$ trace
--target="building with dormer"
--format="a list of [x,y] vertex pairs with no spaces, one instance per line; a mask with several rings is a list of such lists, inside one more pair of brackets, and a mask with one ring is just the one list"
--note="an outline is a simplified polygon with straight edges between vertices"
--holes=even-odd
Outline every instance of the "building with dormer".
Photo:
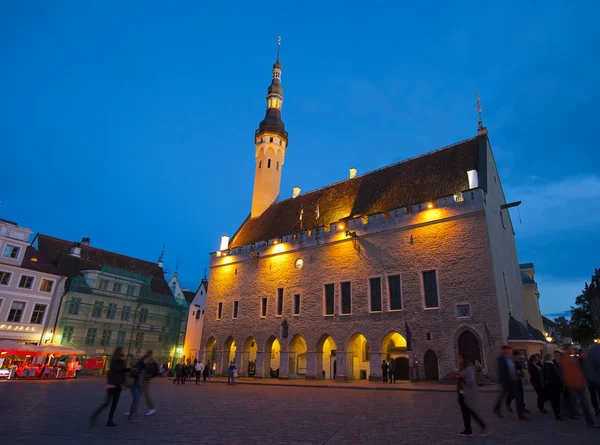
[[0,339],[8,339],[22,343],[41,345],[45,339],[44,335],[45,327],[54,323],[55,319],[52,315],[52,308],[63,293],[64,285],[64,280],[53,265],[46,261],[29,242],[32,231],[11,221],[0,219]]
[[523,286],[509,208],[518,203],[507,203],[487,132],[481,123],[475,136],[431,152],[360,175],[352,168],[348,179],[303,194],[297,187],[290,198],[282,198],[280,184],[289,138],[282,117],[282,67],[278,53],[267,94],[267,110],[254,135],[254,162],[247,166],[255,171],[252,205],[247,218],[219,250],[210,254],[210,291],[206,303],[203,334],[203,358],[216,364],[216,372],[225,374],[229,362],[235,361],[241,375],[264,377],[353,380],[358,379],[381,379],[381,361],[395,361],[397,378],[438,380],[456,369],[459,351],[470,361],[479,360],[491,375],[495,373],[494,359],[516,325],[527,330],[523,299]]

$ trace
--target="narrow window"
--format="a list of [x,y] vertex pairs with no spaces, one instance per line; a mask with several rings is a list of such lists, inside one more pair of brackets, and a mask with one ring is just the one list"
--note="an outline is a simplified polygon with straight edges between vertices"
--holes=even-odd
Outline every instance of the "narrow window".
[[109,346],[110,344],[112,333],[112,331],[107,329],[105,329],[102,331],[102,335],[100,343],[101,346]]
[[402,310],[401,299],[401,281],[399,275],[388,276],[388,283],[390,306],[390,310]]
[[101,317],[103,305],[105,303],[102,301],[96,300],[92,309],[92,317],[98,318]]
[[198,310],[196,312],[196,320],[198,320],[200,318],[201,312],[202,311]]
[[382,308],[381,297],[381,278],[372,278],[369,280],[370,286],[370,312],[381,312]]
[[271,159],[268,159],[267,169],[268,168],[272,167],[271,166]]
[[97,328],[88,328],[88,329],[85,340],[85,344],[88,345],[94,345],[96,340],[97,332]]
[[262,160],[260,160],[259,163],[259,168],[262,168]]
[[424,271],[423,274],[423,278],[425,297],[425,308],[436,308],[439,306],[438,301],[438,293],[437,286],[436,271]]
[[127,305],[124,305],[121,312],[121,321],[129,321],[130,315],[131,307]]
[[334,284],[326,284],[325,287],[325,315],[334,315]]
[[351,282],[341,282],[341,305],[342,303],[341,312],[343,314],[351,314]]
[[117,335],[116,346],[124,346],[126,341],[126,331],[120,330],[122,331],[118,331]]
[[144,308],[140,311],[139,323],[143,323],[147,322],[148,314],[148,309]]
[[223,303],[221,302],[218,303],[217,314],[217,318],[219,321],[222,317],[222,313]]
[[279,168],[279,161],[277,161],[276,164],[276,170],[280,169]]
[[109,303],[108,307],[107,316],[106,318],[109,319],[114,319],[116,318],[117,308],[117,304],[115,303]]
[[267,297],[262,297],[261,300],[261,309],[260,316],[263,318],[267,316]]
[[0,271],[0,284],[3,285],[8,285],[12,274],[9,272],[4,272]]
[[280,316],[282,315],[283,311],[283,305],[284,289],[282,288],[278,288],[277,301],[277,315]]
[[71,315],[79,315],[80,307],[81,307],[82,299],[81,297],[72,297],[70,303],[69,301],[68,310],[68,314]]
[[[272,137],[270,137],[270,141],[271,143],[274,142],[274,138]],[[274,103],[275,105],[275,102]]]
[[300,313],[300,294],[295,294],[294,297],[294,315],[299,315]]
[[[238,318],[238,315],[239,301],[234,301],[233,308],[233,317],[234,319]],[[198,312],[199,314],[199,311]]]

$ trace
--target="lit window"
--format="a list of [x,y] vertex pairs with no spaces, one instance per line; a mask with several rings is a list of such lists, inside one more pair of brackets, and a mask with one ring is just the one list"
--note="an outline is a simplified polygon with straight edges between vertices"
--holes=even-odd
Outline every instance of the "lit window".
[[19,254],[20,248],[16,246],[8,245],[6,245],[3,254],[4,257],[13,259],[17,259]]
[[21,321],[25,306],[25,302],[13,301],[10,310],[7,320],[9,322],[11,322],[20,323]]
[[35,304],[32,314],[30,322],[32,324],[42,324],[47,306],[42,304]]
[[31,289],[33,284],[34,278],[35,277],[29,276],[25,275],[21,276],[20,282],[18,287],[20,288]]
[[9,272],[4,272],[0,271],[0,285],[8,285],[12,274]]
[[52,292],[54,281],[50,280],[42,279],[42,281],[40,287],[40,292],[45,292],[49,293]]

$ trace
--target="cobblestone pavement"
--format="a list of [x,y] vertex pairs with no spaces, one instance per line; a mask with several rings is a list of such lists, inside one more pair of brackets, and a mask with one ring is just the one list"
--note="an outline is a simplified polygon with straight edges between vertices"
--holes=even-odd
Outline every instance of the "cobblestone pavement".
[[[532,413],[530,422],[519,421],[514,414],[501,419],[494,417],[491,410],[495,394],[482,392],[479,399],[480,413],[489,423],[491,434],[487,437],[461,438],[456,433],[463,428],[455,394],[443,392],[384,391],[260,385],[239,385],[234,388],[217,382],[198,387],[189,382],[184,385],[173,385],[170,381],[159,379],[152,382],[154,398],[158,411],[154,417],[142,417],[140,423],[128,424],[123,413],[128,410],[131,397],[128,391],[123,392],[115,420],[120,424],[117,428],[105,428],[106,411],[93,429],[88,423],[88,416],[102,399],[105,381],[95,378],[64,381],[20,382],[0,382],[0,437],[3,443],[102,444],[172,444],[176,443],[237,444],[457,444],[509,444],[520,443],[585,444],[600,443],[600,429],[586,428],[584,421],[556,422],[551,415]],[[528,407],[535,407],[534,394],[526,393]],[[142,402],[141,411],[146,409]]]

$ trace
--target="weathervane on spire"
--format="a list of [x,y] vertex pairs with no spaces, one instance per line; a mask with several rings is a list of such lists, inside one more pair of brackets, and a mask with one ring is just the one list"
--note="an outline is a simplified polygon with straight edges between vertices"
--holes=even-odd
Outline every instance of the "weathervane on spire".
[[478,115],[478,129],[483,129],[482,118],[482,112],[480,100],[478,93],[478,90],[475,90],[476,98],[476,107]]

